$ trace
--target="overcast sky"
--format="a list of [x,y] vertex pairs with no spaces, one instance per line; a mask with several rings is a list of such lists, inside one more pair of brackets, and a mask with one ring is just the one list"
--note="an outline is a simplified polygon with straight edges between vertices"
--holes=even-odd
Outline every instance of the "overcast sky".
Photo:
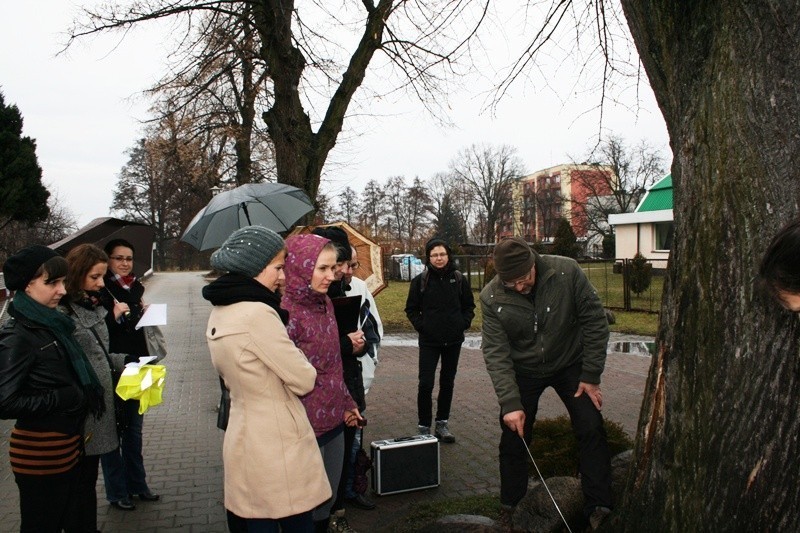
[[[24,134],[35,139],[46,186],[68,207],[82,226],[97,217],[108,216],[116,179],[127,158],[125,152],[141,135],[141,120],[147,118],[147,103],[136,95],[160,78],[164,66],[166,27],[153,25],[119,36],[88,39],[71,48],[67,54],[57,55],[65,41],[64,33],[76,12],[75,3],[62,0],[36,0],[28,2],[4,2],[0,21],[0,87],[7,104],[17,104],[24,118]],[[558,65],[541,71],[531,83],[516,85],[494,115],[483,112],[486,86],[475,82],[451,97],[448,103],[454,127],[440,127],[417,102],[402,97],[360,102],[371,116],[348,121],[326,169],[322,189],[333,194],[348,185],[359,191],[370,178],[382,181],[391,176],[426,179],[444,170],[459,150],[474,143],[505,144],[515,146],[528,173],[580,158],[597,138],[599,116],[594,110],[599,100],[597,94],[576,89],[572,75],[577,67],[557,61]],[[665,125],[648,85],[640,85],[638,92],[631,88],[618,97],[625,105],[608,105],[603,125],[632,143],[644,138],[671,158]],[[380,74],[370,70],[367,81],[374,81]],[[546,77],[551,88],[543,88]]]

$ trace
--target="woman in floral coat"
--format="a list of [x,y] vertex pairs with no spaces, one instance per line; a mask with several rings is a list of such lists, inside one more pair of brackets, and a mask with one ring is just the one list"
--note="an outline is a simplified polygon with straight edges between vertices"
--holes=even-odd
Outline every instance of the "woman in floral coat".
[[[335,277],[336,261],[336,249],[328,239],[315,235],[295,235],[287,239],[286,286],[282,307],[289,312],[288,335],[305,354],[318,373],[313,391],[301,398],[315,433],[331,487],[338,487],[344,456],[344,425],[356,426],[362,418],[344,382],[340,355],[339,336],[332,303],[326,294]],[[344,510],[337,511],[337,516],[330,517],[331,500],[314,509],[315,530],[327,531],[329,519],[344,522]]]

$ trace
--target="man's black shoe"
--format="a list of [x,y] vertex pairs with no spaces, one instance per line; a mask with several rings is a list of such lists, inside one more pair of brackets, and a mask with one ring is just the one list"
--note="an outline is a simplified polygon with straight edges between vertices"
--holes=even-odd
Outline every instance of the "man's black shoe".
[[147,492],[141,493],[136,495],[139,499],[143,501],[154,502],[160,500],[160,495],[155,494],[148,490]]
[[372,510],[376,507],[375,503],[365,496],[361,494],[357,494],[354,498],[346,498],[345,502],[357,508],[365,510]]
[[136,509],[135,504],[128,498],[124,498],[117,501],[111,501],[110,503],[112,506],[122,510],[131,511]]

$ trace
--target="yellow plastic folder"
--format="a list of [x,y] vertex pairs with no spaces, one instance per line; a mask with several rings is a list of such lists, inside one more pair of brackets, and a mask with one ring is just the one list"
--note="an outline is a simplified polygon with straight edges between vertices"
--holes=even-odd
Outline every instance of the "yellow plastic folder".
[[162,395],[165,382],[166,370],[164,365],[155,365],[145,364],[143,365],[128,365],[123,372],[115,389],[118,396],[125,400],[136,399],[140,401],[139,414],[143,414],[151,407],[162,403]]

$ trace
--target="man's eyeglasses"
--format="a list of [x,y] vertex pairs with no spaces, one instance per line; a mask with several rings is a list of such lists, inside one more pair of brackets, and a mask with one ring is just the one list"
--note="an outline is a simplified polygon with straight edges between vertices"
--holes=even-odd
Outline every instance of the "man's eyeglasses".
[[535,263],[528,275],[523,278],[514,281],[508,282],[503,282],[503,286],[508,289],[515,289],[519,286],[529,282],[533,279],[533,277],[535,270]]
[[131,256],[122,256],[119,255],[115,256],[110,256],[110,259],[120,262],[133,262],[134,258]]
[[429,256],[432,259],[443,258],[448,256],[448,254],[446,253],[434,253]]

